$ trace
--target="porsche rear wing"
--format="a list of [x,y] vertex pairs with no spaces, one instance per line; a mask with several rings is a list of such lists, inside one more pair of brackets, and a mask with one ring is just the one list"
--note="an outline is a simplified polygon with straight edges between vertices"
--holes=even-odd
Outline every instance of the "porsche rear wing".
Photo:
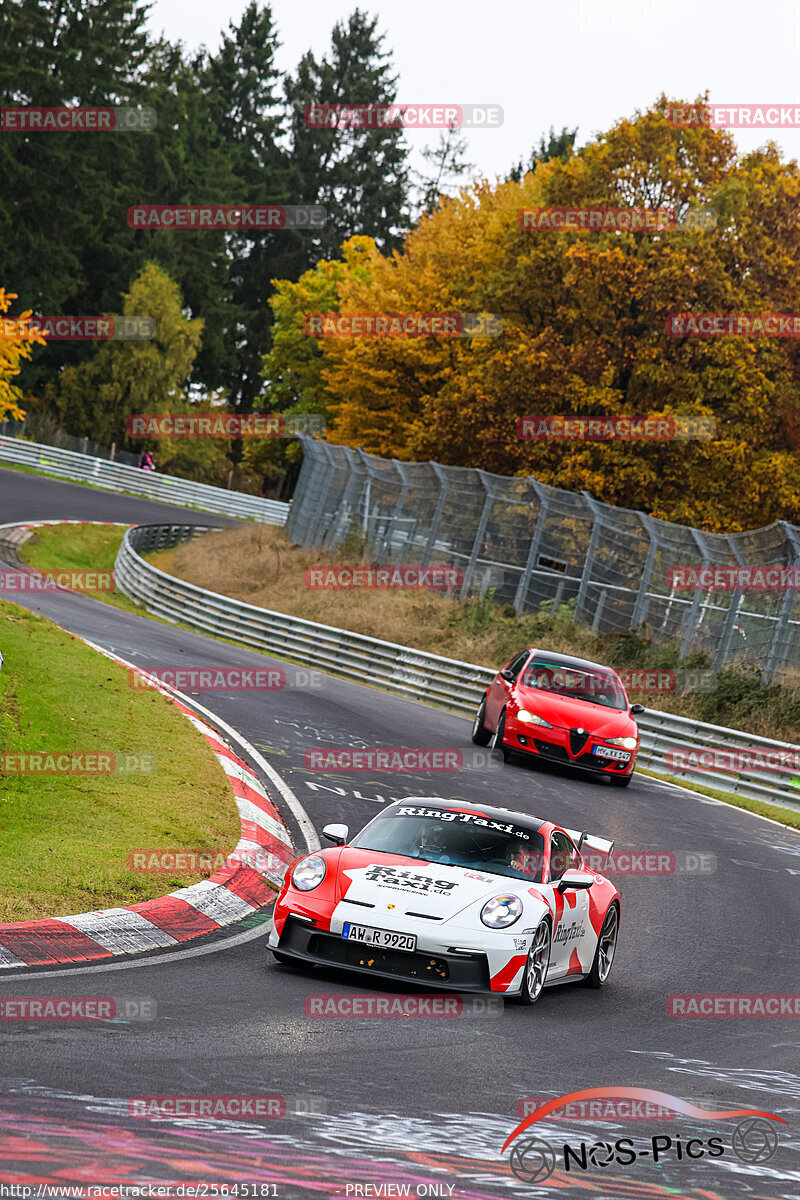
[[[610,854],[613,848],[614,842],[584,832],[563,827],[565,832],[570,836],[585,859],[590,857],[593,859],[598,855],[602,856],[604,862]],[[591,855],[586,852],[596,852]]]

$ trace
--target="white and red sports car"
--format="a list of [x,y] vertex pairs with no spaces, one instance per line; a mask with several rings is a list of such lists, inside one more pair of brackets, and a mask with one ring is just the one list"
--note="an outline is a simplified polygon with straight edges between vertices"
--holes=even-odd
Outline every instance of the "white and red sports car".
[[322,833],[335,846],[302,857],[289,866],[275,909],[268,943],[279,963],[327,965],[462,992],[498,992],[534,1003],[543,987],[581,978],[594,988],[606,983],[613,963],[620,921],[620,897],[612,882],[584,864],[581,848],[608,856],[613,843],[519,813],[486,806],[476,808],[438,798],[413,798],[389,804],[349,843],[346,825],[328,825]]

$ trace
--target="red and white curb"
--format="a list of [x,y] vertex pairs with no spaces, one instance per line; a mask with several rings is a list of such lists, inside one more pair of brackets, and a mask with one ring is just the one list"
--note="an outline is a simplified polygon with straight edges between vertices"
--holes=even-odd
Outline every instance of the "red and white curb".
[[[212,726],[202,720],[169,689],[157,686],[206,739],[226,773],[237,804],[241,825],[241,838],[221,869],[208,879],[156,899],[132,905],[62,917],[0,924],[0,968],[86,962],[176,945],[223,928],[264,907],[275,898],[275,888],[281,884],[287,866],[297,855],[284,823],[257,776]],[[123,666],[138,670],[98,647],[92,646]],[[138,673],[154,686],[146,671]],[[63,522],[36,522],[24,527]]]

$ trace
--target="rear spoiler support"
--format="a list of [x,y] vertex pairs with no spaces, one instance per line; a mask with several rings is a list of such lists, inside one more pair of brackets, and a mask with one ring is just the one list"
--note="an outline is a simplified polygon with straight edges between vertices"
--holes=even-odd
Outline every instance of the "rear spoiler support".
[[607,856],[611,853],[614,844],[613,840],[607,840],[588,833],[569,829],[564,826],[564,830],[576,844],[578,851],[582,853],[585,848],[596,851]]

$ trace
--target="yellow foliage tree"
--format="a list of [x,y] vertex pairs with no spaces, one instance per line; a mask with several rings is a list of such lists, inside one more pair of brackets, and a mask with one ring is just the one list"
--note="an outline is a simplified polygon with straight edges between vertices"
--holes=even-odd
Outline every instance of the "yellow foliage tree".
[[5,316],[17,294],[7,292],[0,287],[0,420],[22,420],[25,414],[20,405],[22,394],[20,390],[12,381],[20,373],[21,363],[31,357],[34,344],[46,344],[46,340],[39,332],[28,327],[27,320],[31,315],[31,310],[24,311],[18,318],[9,318]]

